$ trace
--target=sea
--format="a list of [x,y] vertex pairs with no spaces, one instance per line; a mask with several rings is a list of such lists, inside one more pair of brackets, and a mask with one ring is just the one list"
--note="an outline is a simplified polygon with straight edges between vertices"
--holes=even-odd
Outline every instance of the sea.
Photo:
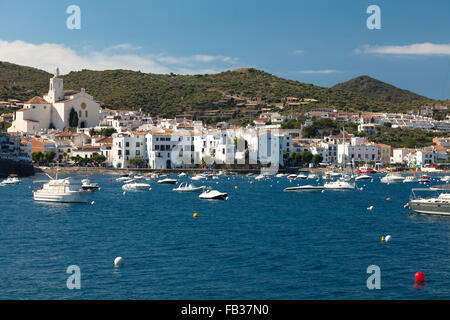
[[[82,205],[34,202],[32,191],[43,185],[37,180],[46,178],[43,174],[24,180],[18,185],[0,187],[0,299],[170,299],[240,300],[245,299],[302,300],[318,300],[450,299],[450,218],[417,214],[403,207],[408,201],[412,188],[425,187],[417,183],[384,184],[380,182],[381,175],[374,175],[373,180],[357,182],[357,189],[349,191],[328,191],[311,193],[285,192],[283,188],[306,184],[321,185],[323,181],[290,179],[270,177],[262,181],[242,175],[222,176],[217,180],[195,181],[196,186],[206,185],[229,195],[228,200],[218,201],[202,200],[195,194],[173,192],[174,185],[161,185],[150,179],[151,190],[139,192],[123,192],[117,175],[98,174],[86,177],[102,187],[91,195],[93,201]],[[419,271],[425,273],[426,283],[418,286],[413,275]],[[123,257],[124,266],[114,267],[115,257]],[[180,178],[180,182],[191,181],[189,176]],[[392,236],[387,243],[380,240],[388,235]],[[438,176],[433,176],[433,184],[439,184]],[[373,287],[375,276],[379,287]],[[74,275],[79,286],[74,288]]]

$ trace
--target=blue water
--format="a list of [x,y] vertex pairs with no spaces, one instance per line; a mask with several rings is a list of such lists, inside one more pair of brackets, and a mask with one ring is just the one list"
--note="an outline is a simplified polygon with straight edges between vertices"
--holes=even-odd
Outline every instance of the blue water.
[[[152,191],[122,193],[121,184],[110,180],[118,177],[111,175],[90,176],[103,187],[92,195],[96,204],[57,204],[35,203],[32,198],[32,190],[40,185],[27,178],[20,185],[0,188],[1,213],[0,218],[0,299],[450,299],[449,218],[414,214],[402,207],[408,200],[411,188],[419,184],[381,184],[377,176],[374,182],[357,183],[363,190],[342,192],[296,193],[283,192],[284,187],[310,183],[311,181],[290,182],[285,178],[260,181],[240,176],[204,182],[229,194],[229,200],[212,202],[198,199],[198,194],[179,194],[171,191],[174,186],[151,183]],[[68,265],[78,265],[81,270],[81,290],[69,290],[66,286]],[[366,286],[368,265],[378,265],[381,270],[381,290],[369,290]],[[422,270],[428,280],[424,287],[414,287],[414,273]],[[113,262],[118,255],[124,258],[126,266],[114,269]],[[392,235],[391,242],[381,243],[381,235]],[[200,215],[197,219],[192,218],[195,211]],[[373,204],[373,211],[365,210]]]

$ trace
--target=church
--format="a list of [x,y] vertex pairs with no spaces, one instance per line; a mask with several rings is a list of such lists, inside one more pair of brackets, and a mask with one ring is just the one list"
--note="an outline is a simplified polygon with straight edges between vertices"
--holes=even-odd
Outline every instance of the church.
[[98,126],[100,119],[100,105],[94,101],[92,96],[86,93],[83,87],[80,92],[72,90],[64,90],[63,81],[59,74],[59,69],[56,68],[54,75],[50,80],[49,91],[47,95],[43,97],[36,96],[25,103],[23,109],[16,111],[15,118],[10,128],[8,128],[8,132],[21,132],[31,134],[36,134],[42,129],[52,129],[63,130],[64,128],[71,127],[70,122],[72,112],[72,119],[75,111],[78,119],[77,127],[83,128]]

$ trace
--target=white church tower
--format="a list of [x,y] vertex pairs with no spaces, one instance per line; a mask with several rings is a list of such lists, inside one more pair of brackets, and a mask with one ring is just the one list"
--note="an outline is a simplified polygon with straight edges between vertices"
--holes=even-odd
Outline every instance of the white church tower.
[[48,101],[54,103],[56,102],[64,99],[64,92],[63,79],[59,77],[59,68],[56,68],[55,71],[54,75],[51,79],[50,77],[49,91],[47,97]]

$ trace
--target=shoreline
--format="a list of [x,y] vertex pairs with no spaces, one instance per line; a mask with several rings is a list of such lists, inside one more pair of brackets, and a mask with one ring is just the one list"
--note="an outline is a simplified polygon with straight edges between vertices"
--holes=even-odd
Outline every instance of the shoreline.
[[[164,169],[134,168],[115,168],[93,167],[34,167],[35,175],[40,173],[55,174],[57,172],[60,174],[75,174],[79,175],[102,174],[124,174],[129,172],[134,173],[154,173],[177,174],[183,172],[187,174],[198,174],[204,172],[217,172],[222,171],[226,173],[231,173],[246,174],[251,173],[258,174],[262,173],[260,169],[224,169],[190,168]],[[299,172],[323,173],[332,169],[328,168],[281,168],[276,171],[279,173],[301,173]],[[407,170],[395,171],[395,173],[402,174],[421,174],[426,175],[431,174],[446,175],[450,174],[450,170],[446,170],[435,172],[416,171],[413,169]],[[352,173],[352,169],[346,168],[344,171],[340,170],[336,170],[337,172]],[[381,170],[376,174],[384,174],[389,173],[385,170]],[[354,173],[357,173],[357,170],[353,170]]]

